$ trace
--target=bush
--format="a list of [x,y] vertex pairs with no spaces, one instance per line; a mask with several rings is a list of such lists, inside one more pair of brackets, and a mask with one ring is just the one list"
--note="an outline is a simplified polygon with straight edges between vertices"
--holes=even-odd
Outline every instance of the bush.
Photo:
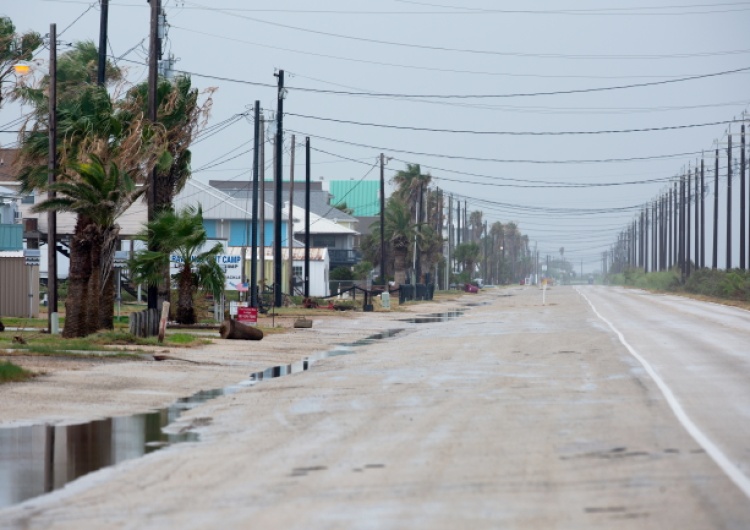
[[729,270],[717,270],[704,268],[693,272],[685,285],[685,290],[692,293],[722,298],[745,301],[750,300],[750,272],[737,269]]
[[680,285],[680,276],[676,269],[665,271],[646,273],[641,269],[632,268],[621,273],[609,275],[609,283],[616,285],[621,285],[653,290],[668,291],[674,291],[679,289]]
[[14,382],[23,381],[31,377],[31,373],[18,366],[7,361],[0,362],[0,383],[9,382]]
[[354,280],[354,274],[351,269],[346,267],[341,266],[337,267],[330,272],[330,280],[345,281],[350,280]]

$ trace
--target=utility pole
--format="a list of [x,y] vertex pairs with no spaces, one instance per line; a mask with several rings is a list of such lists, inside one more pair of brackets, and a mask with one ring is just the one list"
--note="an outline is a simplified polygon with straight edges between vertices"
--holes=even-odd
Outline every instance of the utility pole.
[[679,262],[682,282],[684,283],[686,275],[685,250],[686,239],[685,236],[685,176],[684,173],[680,178],[680,192],[680,203],[679,210],[680,214],[679,221]]
[[713,238],[712,261],[712,268],[717,270],[718,264],[718,234],[719,206],[719,150],[717,146],[715,152],[714,189],[714,201],[713,224]]
[[464,237],[464,241],[468,241],[469,239],[468,213],[468,211],[467,200],[464,200],[464,207],[463,214],[464,218],[463,221]]
[[695,212],[694,231],[694,266],[696,270],[700,268],[700,237],[699,233],[700,225],[700,214],[698,194],[699,182],[699,174],[697,161],[694,173],[694,208]]
[[291,137],[290,168],[289,203],[288,220],[288,253],[289,291],[290,295],[294,295],[293,253],[293,238],[294,230],[293,221],[294,223],[293,208],[294,178],[295,162],[295,137],[294,133]]
[[106,58],[106,53],[108,25],[108,10],[109,0],[100,0],[101,7],[100,20],[100,36],[98,52],[97,84],[100,86],[104,86],[105,82]]
[[673,214],[672,207],[673,203],[672,196],[672,190],[670,186],[666,199],[667,215],[666,223],[667,243],[667,270],[671,269],[673,265],[673,254],[672,250],[673,246],[672,233],[672,218]]
[[[161,0],[149,0],[151,9],[150,16],[149,57],[148,82],[148,117],[152,124],[156,124],[158,117],[157,87],[158,81],[158,60],[161,54],[161,43],[158,37],[158,29],[159,15],[161,11]],[[157,177],[157,170],[155,166],[151,171],[148,186],[148,222],[155,220]],[[149,285],[147,291],[148,309],[158,309],[158,291],[156,285]],[[158,250],[154,242],[149,241],[149,250],[153,251]]]
[[487,282],[489,277],[488,264],[488,224],[486,220],[484,223],[484,235],[485,239],[484,246],[484,270],[483,277],[485,282]]
[[706,252],[705,243],[705,197],[704,177],[705,169],[703,156],[702,155],[700,167],[700,209],[701,213],[700,216],[701,220],[700,225],[700,245],[701,249],[700,254],[700,267],[705,268],[705,250]]
[[745,131],[745,124],[742,124],[741,129],[740,173],[740,260],[740,269],[747,270],[746,255],[746,224],[747,220],[746,209],[746,154]]
[[462,238],[461,237],[462,232],[461,221],[461,201],[457,199],[457,246],[461,245]]
[[453,253],[453,238],[454,234],[453,229],[453,197],[451,193],[449,197],[448,210],[448,253],[446,263],[447,274],[446,289],[447,291],[450,286],[450,275],[453,271],[452,257]]
[[282,226],[282,190],[283,176],[282,172],[283,160],[283,113],[284,87],[284,70],[280,70],[275,74],[278,78],[277,97],[277,128],[275,136],[275,180],[274,225],[274,307],[281,307],[282,303],[282,261],[281,248]]
[[304,297],[307,298],[310,296],[310,203],[311,181],[310,139],[309,137],[306,137],[305,142],[306,161],[305,172],[306,189],[305,196],[305,238],[304,291]]
[[690,259],[691,249],[691,210],[690,206],[691,200],[690,194],[691,184],[691,170],[689,167],[686,177],[686,187],[685,191],[686,195],[685,210],[685,259],[684,257],[685,265],[686,277],[689,277],[691,273]]
[[726,269],[728,270],[732,268],[732,251],[731,247],[732,239],[732,226],[731,222],[732,208],[732,138],[731,133],[728,136],[727,161],[728,166],[727,169],[727,225],[726,242],[727,246],[726,251]]
[[679,227],[681,219],[680,204],[680,196],[678,188],[678,182],[674,182],[674,192],[673,197],[674,203],[673,230],[674,254],[673,261],[676,266],[681,267],[680,256],[680,249],[681,242],[679,238]]
[[422,226],[424,215],[424,187],[423,182],[420,182],[419,193],[419,201],[417,207],[417,230],[415,235],[414,248],[414,260],[415,278],[414,285],[421,283],[421,251],[419,247],[419,239],[421,236]]
[[265,119],[263,114],[260,115],[260,132],[259,189],[259,223],[260,227],[259,234],[259,284],[258,289],[260,295],[265,289],[266,284],[265,263],[265,258],[266,242],[265,233],[266,229],[265,216],[265,126]]
[[380,270],[381,282],[387,289],[387,285],[385,265],[386,261],[385,256],[385,197],[384,170],[384,154],[380,152]]
[[250,287],[250,305],[253,309],[258,307],[257,271],[258,263],[258,220],[259,184],[260,132],[261,128],[260,115],[260,102],[256,100],[254,106],[254,138],[253,161],[252,213],[253,217],[251,231],[251,264]]
[[[48,185],[54,184],[56,180],[57,164],[57,37],[56,24],[50,24],[50,33],[49,113],[48,162]],[[48,333],[53,334],[59,333],[58,304],[58,292],[56,234],[57,230],[56,221],[56,212],[52,210],[48,212],[48,305]],[[53,199],[56,195],[54,191],[48,191],[48,198]]]

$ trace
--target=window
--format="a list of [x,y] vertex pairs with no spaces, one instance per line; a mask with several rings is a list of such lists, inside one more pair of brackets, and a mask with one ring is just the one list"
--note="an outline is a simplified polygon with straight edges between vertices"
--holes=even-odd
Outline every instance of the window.
[[312,244],[314,247],[318,247],[335,248],[336,246],[335,237],[331,235],[315,235],[312,239]]

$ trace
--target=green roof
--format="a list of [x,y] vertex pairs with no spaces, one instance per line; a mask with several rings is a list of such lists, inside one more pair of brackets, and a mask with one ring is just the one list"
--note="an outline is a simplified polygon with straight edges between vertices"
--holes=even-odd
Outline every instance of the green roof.
[[359,181],[349,180],[347,181],[330,181],[331,205],[337,205],[343,202],[349,208],[353,210],[353,215],[359,217],[367,217],[376,216],[380,214],[379,180],[365,180]]

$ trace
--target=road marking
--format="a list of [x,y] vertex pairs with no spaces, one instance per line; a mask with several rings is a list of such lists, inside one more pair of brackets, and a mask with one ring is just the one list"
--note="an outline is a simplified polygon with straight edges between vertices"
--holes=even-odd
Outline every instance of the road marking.
[[750,478],[743,474],[740,470],[695,424],[689,417],[672,391],[653,368],[626,340],[624,336],[611,322],[601,315],[588,297],[576,288],[579,295],[586,300],[598,318],[608,325],[626,348],[641,364],[660,389],[676,417],[691,436],[699,444],[721,469],[749,499],[750,497]]

